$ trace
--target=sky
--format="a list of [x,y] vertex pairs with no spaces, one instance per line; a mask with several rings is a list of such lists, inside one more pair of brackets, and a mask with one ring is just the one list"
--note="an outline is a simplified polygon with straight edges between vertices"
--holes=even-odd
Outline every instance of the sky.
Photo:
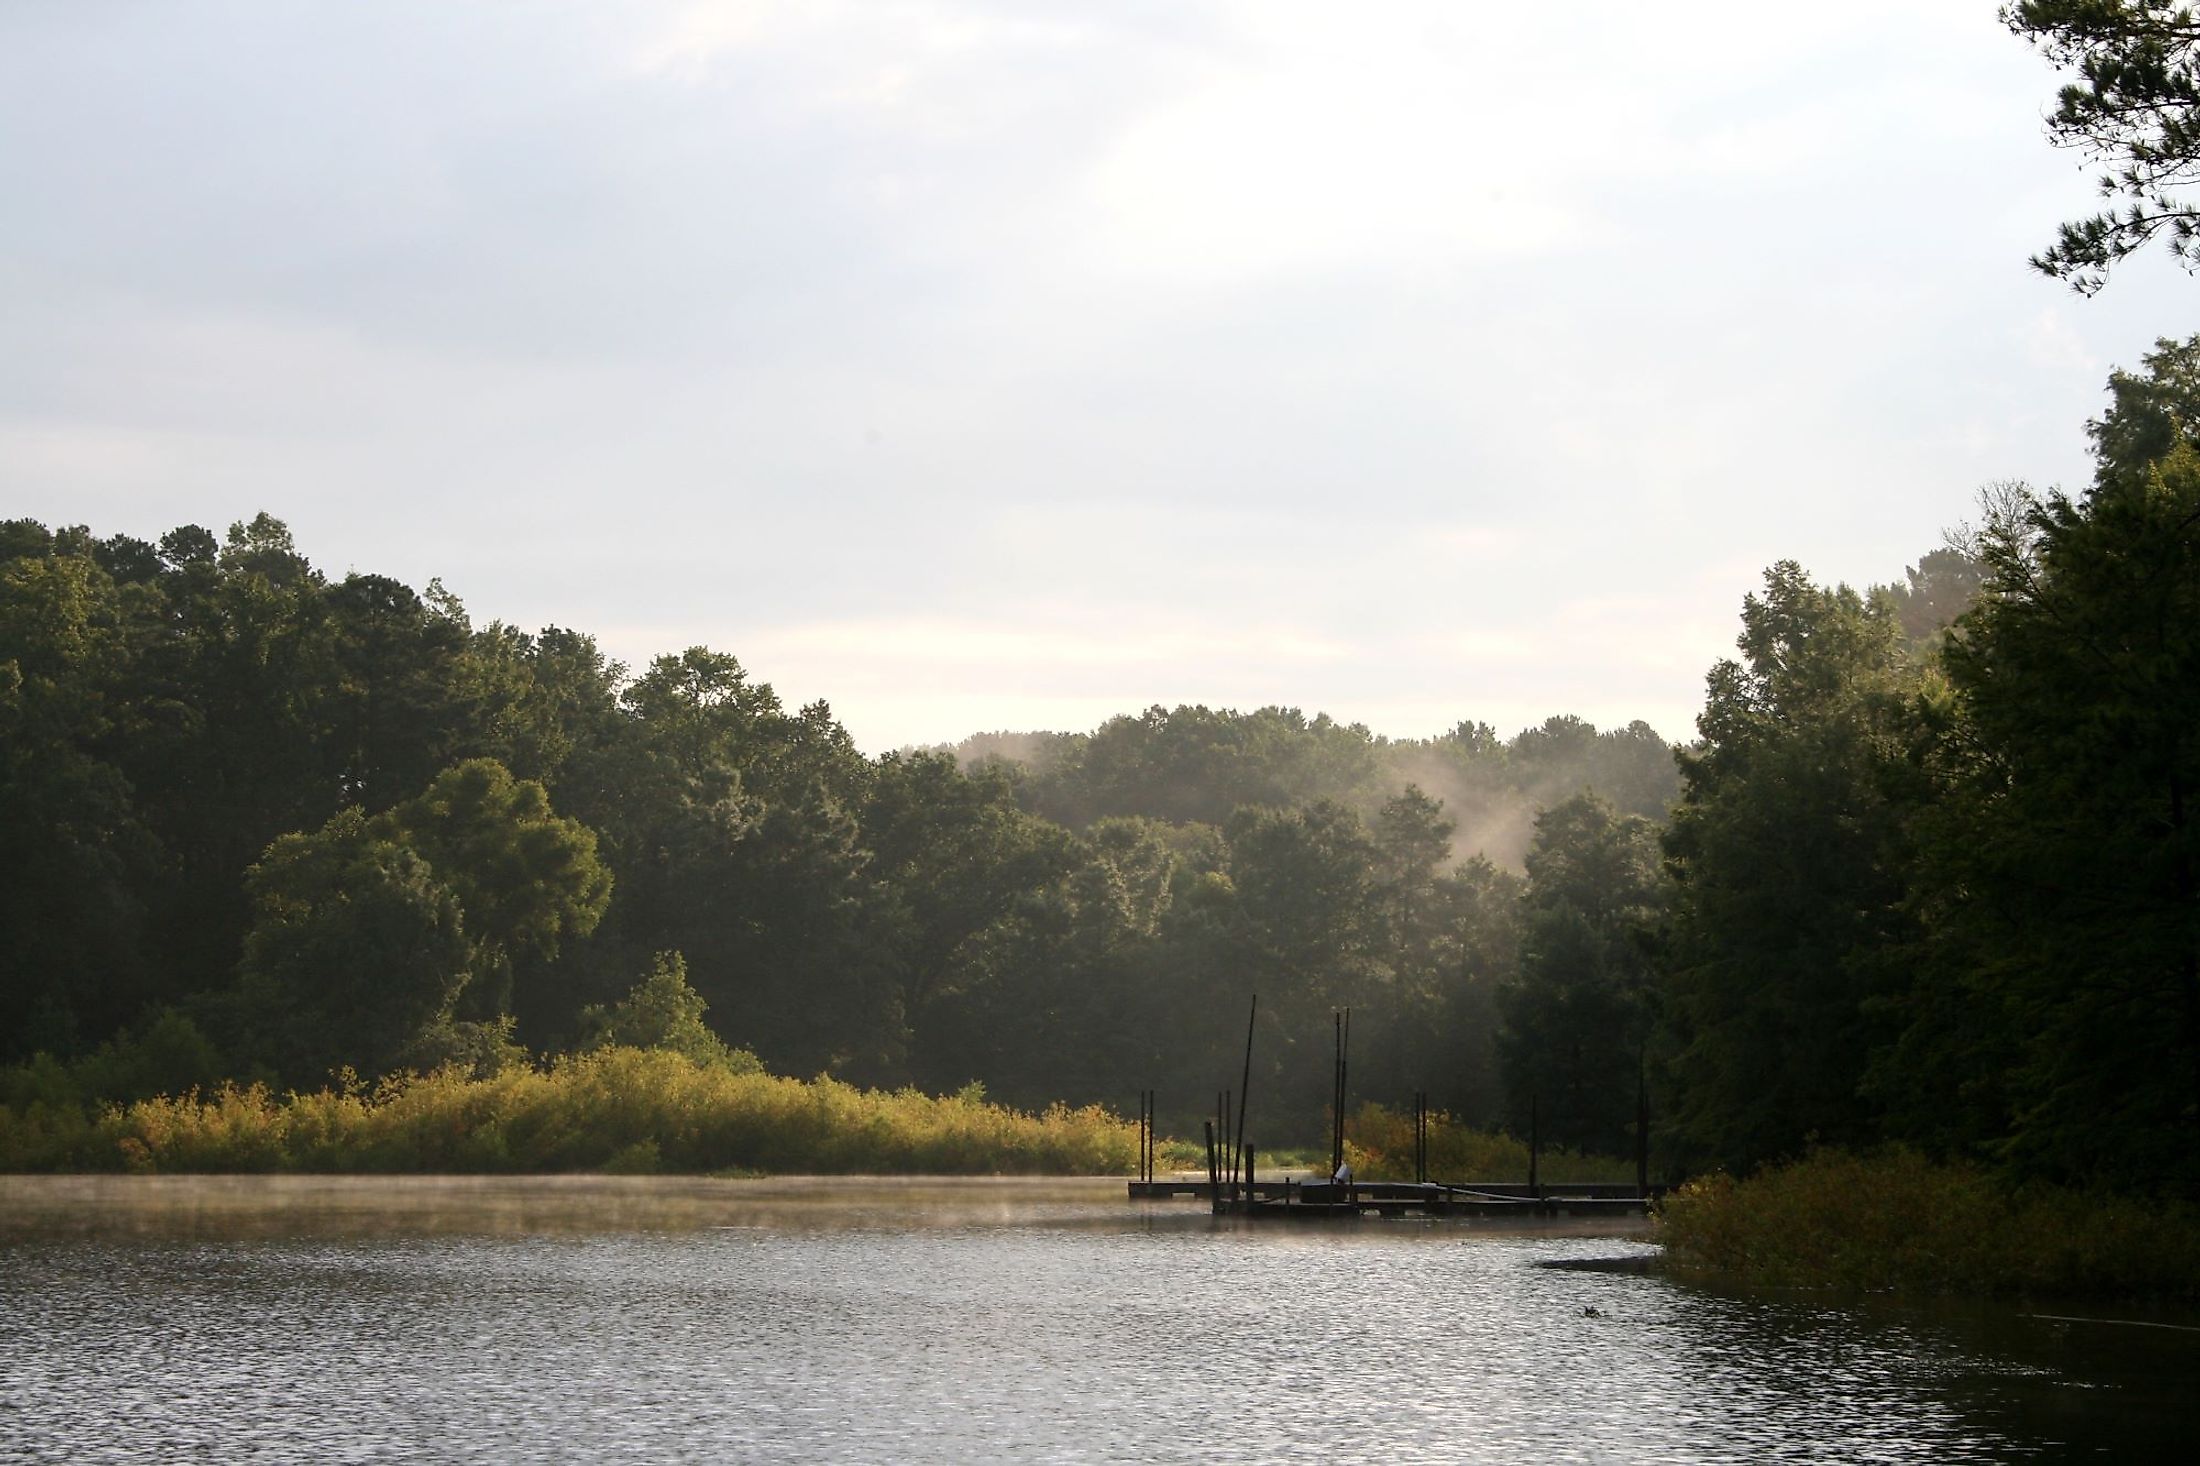
[[792,705],[823,698],[868,752],[1003,729],[1081,729],[1149,705],[1292,706],[1410,738],[1481,720],[1507,734],[1560,713],[1691,737],[1708,667],[1731,650],[1741,601],[1776,559],[1858,585],[1897,579],[2000,479],[2079,486],[2107,372],[2200,327],[2200,281],[2149,255],[2087,301],[2025,264],[2094,199],[2085,163],[2043,139],[2056,75],[1978,0],[1522,5],[1255,0],[201,3],[190,0],[6,0],[0,16],[0,514],[141,537],[275,514],[320,568],[445,581],[477,621],[578,627],[632,666],[697,643],[730,652]]

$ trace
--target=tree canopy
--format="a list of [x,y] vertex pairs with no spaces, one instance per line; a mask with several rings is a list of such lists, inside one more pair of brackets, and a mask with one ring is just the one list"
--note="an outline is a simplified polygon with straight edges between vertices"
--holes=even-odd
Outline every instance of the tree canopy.
[[2030,261],[2034,267],[2089,295],[2104,287],[2114,265],[2158,238],[2189,269],[2200,268],[2200,210],[2186,193],[2200,177],[2200,22],[2189,3],[2153,3],[2149,0],[2021,0],[2000,11],[2006,25],[2074,79],[2062,87],[2046,123],[2050,140],[2102,166],[2098,190],[2111,204],[2095,215],[2062,224],[2054,243]]

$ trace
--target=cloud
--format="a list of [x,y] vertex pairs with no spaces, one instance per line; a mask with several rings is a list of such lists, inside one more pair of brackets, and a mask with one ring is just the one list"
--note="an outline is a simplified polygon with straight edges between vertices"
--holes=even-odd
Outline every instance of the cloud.
[[839,0],[534,8],[215,2],[200,6],[0,6],[0,318],[0,486],[11,511],[140,535],[275,511],[317,560],[452,585],[480,617],[590,628],[632,662],[698,641],[732,650],[792,697],[830,697],[871,747],[995,726],[1081,726],[1152,700],[1300,704],[1403,732],[1568,712],[1681,732],[1758,567],[1784,555],[1857,583],[1899,572],[1989,479],[2078,477],[2101,374],[2189,315],[2190,281],[2146,261],[2081,310],[2023,267],[2083,178],[2035,135],[2052,76],[1972,1],[1493,8],[1414,0],[1358,12],[1307,0],[1032,5],[1021,0]]

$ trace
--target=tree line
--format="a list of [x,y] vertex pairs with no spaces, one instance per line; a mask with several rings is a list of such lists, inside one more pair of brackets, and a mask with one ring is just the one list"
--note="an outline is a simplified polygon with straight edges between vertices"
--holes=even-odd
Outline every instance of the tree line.
[[1982,518],[1951,551],[1977,589],[1947,631],[1917,639],[1898,599],[1817,585],[1794,564],[1775,566],[1745,604],[1739,657],[1712,670],[1698,744],[1682,754],[1683,793],[1664,838],[1669,912],[1650,936],[1658,975],[1650,1060],[1672,1102],[1663,1137],[1677,1166],[1743,1168],[1820,1143],[1854,1146],[1892,1139],[2062,1184],[2191,1197],[2200,1192],[2200,913],[2196,904],[2193,787],[2200,742],[2200,469],[2191,426],[2200,423],[2200,340],[2160,342],[2140,373],[2112,375],[2106,412],[2090,426],[2096,478],[2078,495],[2001,484],[1983,496]]
[[457,1064],[476,1071],[611,1041],[662,1044],[791,1073],[948,1092],[977,1081],[1015,1104],[1128,1102],[1140,1087],[1164,1087],[1193,1116],[1236,1061],[1248,995],[1263,995],[1262,1092],[1285,1122],[1314,1126],[1321,1095],[1296,1072],[1324,1064],[1330,1006],[1358,1006],[1361,1071],[1401,1092],[1429,1087],[1458,1112],[1493,1119],[1501,1108],[1495,1001],[1516,970],[1522,858],[1538,805],[1595,784],[1641,815],[1661,815],[1679,787],[1669,747],[1643,724],[1608,731],[1560,717],[1506,740],[1470,721],[1442,738],[1399,743],[1294,710],[1153,709],[1082,735],[1024,735],[1044,756],[1003,757],[1002,738],[864,757],[823,704],[790,710],[730,654],[692,647],[630,674],[580,631],[476,624],[448,589],[315,569],[281,522],[264,514],[219,536],[190,525],[150,541],[17,520],[0,525],[0,988],[0,1062],[73,1064],[86,1097],[120,1098],[240,1077],[296,1086]]
[[444,587],[315,571],[274,518],[145,541],[14,521],[0,529],[0,1062],[45,1054],[108,1099],[239,1076],[293,1085],[455,1065],[476,1071],[613,1042],[673,1047],[705,1061],[947,1093],[977,1082],[1012,1104],[1112,1102],[1158,1087],[1188,1125],[1236,1073],[1249,994],[1262,995],[1253,1085],[1273,1135],[1319,1130],[1332,1008],[1353,1007],[1355,1097],[1397,1101],[1420,1089],[1459,1118],[1595,1153],[1632,1150],[1638,1086],[1650,1090],[1657,1165],[1675,1174],[1891,1140],[2069,1184],[2191,1196],[2200,1190],[2200,857],[2193,833],[2200,611],[2200,337],[2111,377],[2091,485],[2075,496],[2003,484],[1985,495],[1981,520],[1883,587],[1826,586],[1784,561],[1743,604],[1737,655],[1712,667],[1694,744],[1559,717],[1507,740],[1471,721],[1436,739],[1395,741],[1293,710],[1148,709],[1083,734],[1002,734],[866,758],[821,703],[791,711],[726,653],[691,647],[631,675],[579,631],[477,625]]

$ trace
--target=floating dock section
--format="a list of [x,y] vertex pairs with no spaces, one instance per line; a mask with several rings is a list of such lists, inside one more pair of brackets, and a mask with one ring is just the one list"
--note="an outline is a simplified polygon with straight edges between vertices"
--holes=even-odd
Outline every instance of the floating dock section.
[[1415,1181],[1362,1181],[1345,1165],[1350,1009],[1333,1012],[1335,1050],[1329,1111],[1331,1118],[1329,1171],[1312,1176],[1256,1180],[1256,1149],[1245,1140],[1246,1093],[1250,1086],[1257,994],[1249,1006],[1244,1068],[1237,1091],[1217,1091],[1215,1118],[1203,1122],[1207,1171],[1163,1178],[1155,1171],[1159,1147],[1156,1092],[1139,1092],[1139,1176],[1128,1183],[1131,1201],[1204,1200],[1217,1216],[1310,1220],[1421,1216],[1536,1218],[1646,1215],[1665,1189],[1650,1186],[1647,1144],[1649,1118],[1646,1080],[1638,1069],[1636,1182],[1539,1184],[1540,1139],[1535,1100],[1531,1095],[1526,1183],[1446,1183],[1429,1179],[1431,1112],[1425,1090],[1414,1093]]
[[1537,1188],[1511,1183],[1357,1182],[1345,1185],[1315,1180],[1259,1180],[1234,1187],[1191,1177],[1168,1179],[1130,1180],[1127,1193],[1132,1201],[1196,1200],[1208,1202],[1216,1215],[1302,1220],[1351,1219],[1366,1217],[1448,1216],[1467,1218],[1586,1217],[1644,1215],[1655,1196],[1623,1183],[1589,1183]]

